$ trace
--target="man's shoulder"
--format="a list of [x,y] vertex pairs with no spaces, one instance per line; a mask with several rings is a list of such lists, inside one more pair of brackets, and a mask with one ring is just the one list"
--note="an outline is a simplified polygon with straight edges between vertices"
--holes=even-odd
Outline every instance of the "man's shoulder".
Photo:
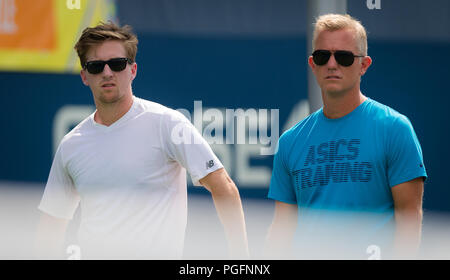
[[167,111],[171,109],[169,108],[156,102],[151,101],[143,98],[135,97],[135,101],[138,107],[142,112],[146,113],[159,114],[163,114]]
[[92,113],[79,123],[73,128],[63,137],[61,141],[61,145],[65,143],[70,141],[71,139],[79,137],[87,134],[89,131],[91,127],[92,123],[91,123],[94,113]]
[[136,101],[141,111],[141,113],[149,115],[156,116],[155,115],[160,117],[162,121],[175,120],[184,120],[186,119],[183,114],[182,114],[178,111],[166,106],[156,102],[136,97]]
[[293,126],[284,132],[281,137],[288,139],[296,138],[301,134],[307,132],[313,127],[323,109],[319,109],[319,110],[311,114],[305,118],[301,120]]
[[394,126],[399,125],[410,125],[410,122],[407,116],[403,114],[389,106],[381,103],[377,101],[370,99],[368,104],[369,109],[368,111],[373,119],[377,122],[386,125]]
[[300,143],[297,141],[302,141],[307,139],[309,134],[310,134],[311,130],[315,128],[319,115],[323,111],[321,109],[311,114],[281,134],[279,141],[279,147],[285,146],[283,147],[289,146],[295,143]]
[[79,143],[83,143],[86,139],[86,135],[88,135],[92,132],[91,129],[92,123],[93,113],[87,117],[73,128],[69,132],[64,135],[58,145],[57,151],[60,153],[65,153],[65,152],[73,150],[73,148],[78,146]]

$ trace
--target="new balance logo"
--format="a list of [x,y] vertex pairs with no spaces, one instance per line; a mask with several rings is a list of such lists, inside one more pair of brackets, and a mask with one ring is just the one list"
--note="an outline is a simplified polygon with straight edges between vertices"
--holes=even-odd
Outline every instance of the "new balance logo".
[[214,165],[214,161],[212,160],[208,161],[210,162],[206,162],[206,169],[212,168]]

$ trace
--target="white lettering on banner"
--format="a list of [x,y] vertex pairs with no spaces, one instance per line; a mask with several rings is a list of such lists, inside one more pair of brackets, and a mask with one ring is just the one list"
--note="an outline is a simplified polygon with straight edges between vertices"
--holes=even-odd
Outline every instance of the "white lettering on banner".
[[232,176],[233,176],[233,172],[235,153],[235,149],[232,148],[232,146],[225,144],[209,144],[216,155],[220,160],[224,167],[228,172]]
[[283,132],[289,129],[295,125],[299,122],[304,119],[310,115],[310,109],[308,100],[300,100],[293,108],[290,113],[288,119],[284,124],[283,128]]
[[0,0],[0,33],[11,34],[15,33],[17,30],[17,26],[15,22],[15,17],[16,11],[15,0]]
[[[271,168],[267,166],[250,164],[252,159],[261,159],[268,155],[272,155],[276,152],[276,148],[279,136],[279,109],[248,109],[202,108],[202,101],[195,101],[193,115],[188,109],[176,109],[181,113],[195,126],[209,144],[230,175],[236,179],[236,183],[245,187],[268,187],[271,175]],[[55,152],[62,138],[76,125],[94,112],[95,107],[88,105],[68,105],[60,108],[55,115],[53,123],[53,151]],[[310,114],[307,100],[301,100],[293,109],[287,122],[283,128],[287,129]],[[172,140],[175,144],[185,141],[191,141],[191,137],[182,131],[175,128],[172,132]],[[268,116],[270,110],[270,119]]]
[[57,112],[54,118],[53,125],[53,154],[55,153],[59,144],[64,136],[75,126],[95,111],[95,107],[90,105],[68,105],[60,108]]
[[271,169],[265,166],[250,166],[250,159],[255,158],[260,158],[263,156],[259,153],[261,147],[258,145],[245,144],[235,145],[235,155],[236,167],[234,171],[235,177],[238,183],[247,186],[268,186],[271,176]]

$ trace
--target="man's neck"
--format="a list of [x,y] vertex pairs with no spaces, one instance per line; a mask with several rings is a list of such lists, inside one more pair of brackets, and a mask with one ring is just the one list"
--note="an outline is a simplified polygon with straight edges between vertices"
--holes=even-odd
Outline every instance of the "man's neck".
[[326,117],[331,119],[335,119],[340,118],[350,113],[363,103],[368,97],[364,96],[359,89],[345,93],[337,94],[330,94],[322,92],[322,96],[324,105],[323,108],[323,112]]
[[133,103],[133,95],[132,94],[125,96],[116,102],[112,103],[107,103],[95,102],[97,111],[94,116],[94,120],[98,123],[107,126],[111,125],[125,115],[130,109]]

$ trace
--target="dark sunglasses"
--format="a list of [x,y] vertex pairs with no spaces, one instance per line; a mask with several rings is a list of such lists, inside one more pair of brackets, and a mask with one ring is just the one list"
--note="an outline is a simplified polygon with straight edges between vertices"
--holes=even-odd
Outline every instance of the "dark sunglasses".
[[341,65],[346,67],[351,66],[354,62],[355,57],[365,57],[361,55],[355,55],[350,51],[338,50],[333,52],[326,50],[317,50],[312,53],[313,60],[315,64],[321,66],[326,64],[330,58],[332,54],[333,54],[337,63]]
[[98,74],[102,72],[103,72],[105,66],[107,63],[109,67],[112,71],[117,72],[123,71],[126,67],[127,63],[132,64],[132,60],[128,58],[114,58],[107,61],[98,60],[96,61],[90,61],[85,64],[84,67],[91,74]]

